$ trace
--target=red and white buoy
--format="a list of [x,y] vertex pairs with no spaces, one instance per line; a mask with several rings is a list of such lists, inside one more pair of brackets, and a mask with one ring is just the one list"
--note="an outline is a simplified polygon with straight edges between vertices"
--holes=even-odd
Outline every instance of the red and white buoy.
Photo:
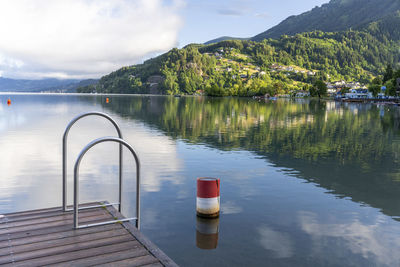
[[218,178],[202,177],[197,179],[197,190],[196,209],[197,215],[201,217],[214,218],[219,216],[220,208],[220,179]]

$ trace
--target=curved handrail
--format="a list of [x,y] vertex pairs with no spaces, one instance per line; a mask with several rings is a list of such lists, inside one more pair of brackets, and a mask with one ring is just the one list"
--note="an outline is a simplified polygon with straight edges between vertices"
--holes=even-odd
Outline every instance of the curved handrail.
[[[81,114],[72,119],[65,129],[63,137],[63,144],[62,151],[63,149],[62,170],[62,179],[63,184],[62,195],[62,207],[63,211],[71,211],[67,209],[67,140],[68,134],[72,126],[79,120],[84,117],[94,115],[103,117],[110,121],[113,124],[117,131],[119,138],[123,139],[121,129],[116,122],[108,115],[104,113],[100,112],[93,111]],[[123,160],[122,149],[122,144],[120,144],[119,159],[119,187],[120,191],[119,198],[119,210],[121,213],[121,205],[120,205],[122,197],[122,164]]]
[[[139,158],[135,150],[127,142],[122,139],[114,137],[103,137],[94,140],[84,147],[80,153],[75,163],[74,170],[74,227],[75,229],[94,226],[107,224],[131,220],[136,219],[136,228],[139,229],[140,227],[140,163]],[[78,223],[79,189],[79,167],[82,159],[85,154],[94,146],[100,143],[109,141],[118,142],[120,146],[124,145],[131,152],[134,157],[136,165],[136,218],[130,218],[110,221],[92,224],[81,226],[80,227]]]

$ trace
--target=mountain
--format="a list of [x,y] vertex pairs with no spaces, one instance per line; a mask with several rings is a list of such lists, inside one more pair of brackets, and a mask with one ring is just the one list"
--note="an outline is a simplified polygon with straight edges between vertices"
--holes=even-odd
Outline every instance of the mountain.
[[251,38],[254,41],[260,41],[269,38],[278,38],[282,35],[294,35],[298,33],[307,32],[317,30],[332,32],[337,31],[342,31],[350,29],[359,29],[372,22],[377,21],[394,14],[400,9],[400,0],[332,0],[328,3],[324,4],[320,7],[316,7],[309,11],[299,15],[289,17],[274,27]]
[[224,36],[214,39],[211,40],[204,43],[205,45],[217,43],[222,41],[231,40],[247,40],[250,38],[241,38],[235,37]]
[[36,80],[14,79],[0,77],[0,91],[15,92],[75,92],[76,88],[96,83],[99,80],[90,79],[86,80],[66,79],[55,79],[53,78]]
[[[140,64],[121,68],[101,78],[97,84],[78,88],[78,92],[163,94],[205,94],[215,96],[242,96],[290,94],[299,90],[309,90],[316,81],[334,82],[340,80],[359,82],[369,84],[376,76],[383,75],[387,66],[392,65],[396,69],[400,67],[400,11],[398,11],[399,0],[333,0],[327,4],[298,16],[289,18],[282,23],[282,27],[289,24],[294,27],[303,22],[303,29],[297,28],[303,33],[295,33],[294,29],[290,35],[282,35],[278,38],[251,40],[226,40],[205,45],[201,44],[193,44],[180,49],[175,48],[164,54]],[[396,75],[384,81],[391,95],[395,94],[393,80],[400,77],[400,69]],[[324,26],[329,31],[313,30],[316,26]],[[278,32],[272,29],[269,33]],[[320,19],[320,25],[316,22]]]
[[224,41],[208,45],[189,45],[181,49],[175,48],[164,54],[137,65],[124,67],[101,78],[98,84],[79,88],[77,92],[122,93],[179,94],[193,94],[197,93],[218,96],[250,96],[268,94],[287,94],[300,90],[309,90],[310,86],[318,80],[329,81],[336,81],[341,80],[368,83],[377,75],[382,75],[388,63],[394,66],[400,62],[400,48],[398,40],[391,39],[400,37],[400,15],[393,15],[383,20],[371,23],[363,30],[358,31],[350,30],[339,32],[324,32],[320,31],[308,32],[291,36],[283,36],[278,39],[269,39],[262,42],[231,40]]

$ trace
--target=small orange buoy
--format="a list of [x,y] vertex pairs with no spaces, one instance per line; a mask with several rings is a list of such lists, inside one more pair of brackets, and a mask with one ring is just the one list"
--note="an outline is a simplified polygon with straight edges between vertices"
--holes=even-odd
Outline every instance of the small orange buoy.
[[7,101],[8,106],[9,105],[11,105],[11,100],[9,98]]
[[106,101],[106,103],[109,103],[109,98],[107,96]]

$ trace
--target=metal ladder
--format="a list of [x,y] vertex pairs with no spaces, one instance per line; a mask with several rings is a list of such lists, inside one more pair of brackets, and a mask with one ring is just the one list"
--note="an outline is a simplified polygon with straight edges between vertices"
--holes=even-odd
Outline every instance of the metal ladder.
[[[63,186],[62,201],[62,208],[64,212],[74,211],[74,228],[78,229],[115,223],[127,221],[136,220],[136,228],[140,229],[140,163],[139,158],[135,150],[127,142],[123,140],[121,131],[117,123],[107,114],[100,112],[87,112],[79,115],[72,119],[66,128],[63,137],[63,142],[62,175],[63,179],[62,182]],[[99,205],[95,205],[83,207],[79,207],[79,169],[80,163],[84,155],[94,146],[104,142],[115,142],[119,143],[119,196],[119,202],[115,203],[106,203]],[[107,119],[113,124],[117,131],[119,137],[103,137],[94,140],[84,147],[80,153],[75,163],[74,170],[74,205],[72,209],[67,209],[67,140],[68,134],[71,128],[77,121],[86,116],[99,116]],[[122,161],[123,157],[122,153],[123,147],[124,145],[132,154],[134,156],[136,169],[136,217],[120,219],[84,225],[79,225],[78,220],[78,214],[79,210],[118,205],[118,211],[121,212],[122,208]]]

